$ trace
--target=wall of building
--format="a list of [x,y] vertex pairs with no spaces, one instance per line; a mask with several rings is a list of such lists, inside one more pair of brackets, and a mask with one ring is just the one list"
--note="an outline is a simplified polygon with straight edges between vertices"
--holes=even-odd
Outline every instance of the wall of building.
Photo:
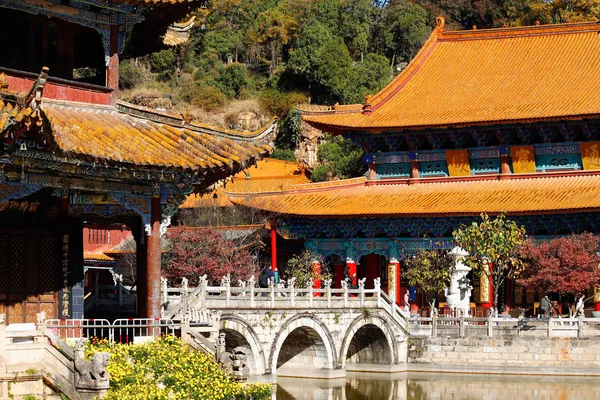
[[559,368],[596,369],[600,368],[600,340],[596,338],[555,338],[524,337],[507,339],[491,338],[437,338],[425,339],[411,338],[408,353],[409,363],[415,363],[478,367],[521,367],[536,368],[540,367]]
[[84,252],[99,253],[113,248],[123,242],[132,238],[132,233],[126,227],[114,226],[90,225],[86,225],[83,229]]

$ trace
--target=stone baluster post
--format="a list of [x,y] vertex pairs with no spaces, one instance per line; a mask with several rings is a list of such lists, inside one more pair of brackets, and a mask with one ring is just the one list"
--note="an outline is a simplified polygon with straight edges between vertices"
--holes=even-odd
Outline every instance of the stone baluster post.
[[275,285],[274,278],[270,278],[269,280],[270,298],[270,307],[273,308],[275,307]]
[[348,289],[348,281],[344,280],[341,283],[342,288],[343,292],[343,300],[344,308],[348,308],[348,296],[349,298]]
[[380,306],[381,296],[381,278],[379,277],[374,279],[374,287],[376,294],[377,299],[377,303],[378,307]]
[[250,297],[250,307],[253,308],[255,307],[255,278],[253,274],[248,280],[249,293]]
[[182,280],[181,288],[181,292],[182,296],[186,296],[187,297],[189,293],[189,282],[187,278],[183,277]]
[[199,278],[199,284],[201,288],[201,292],[200,297],[201,307],[206,307],[207,291],[207,286],[208,282],[207,281],[207,275],[205,274]]
[[[366,278],[361,278],[363,279],[359,279],[358,283],[359,289],[360,307],[362,307],[364,306],[365,294],[365,290],[364,285],[365,287],[365,282]],[[393,303],[392,306],[393,308]]]
[[488,316],[487,327],[487,331],[488,337],[493,337],[493,313],[490,313]]
[[231,289],[231,279],[230,274],[227,274],[222,280],[220,285],[225,287],[226,303],[226,307],[228,308],[230,307]]
[[295,291],[294,287],[296,279],[295,277],[291,277],[288,281],[288,288],[289,290],[290,304],[293,309],[295,306]]
[[328,309],[331,308],[331,302],[332,298],[331,287],[332,280],[330,279],[325,279],[324,282],[326,292],[327,306]]
[[459,321],[459,335],[460,337],[464,337],[465,335],[465,319],[464,312],[461,310],[459,310],[460,314]]
[[438,318],[437,314],[432,314],[432,331],[431,335],[434,339],[437,335],[437,330]]
[[581,313],[578,317],[578,326],[577,337],[579,338],[583,337],[584,320],[583,322],[584,317]]
[[309,278],[307,281],[307,286],[309,293],[309,308],[312,308],[313,306],[313,282],[312,278]]
[[549,338],[553,336],[553,317],[549,317],[548,322],[548,336]]

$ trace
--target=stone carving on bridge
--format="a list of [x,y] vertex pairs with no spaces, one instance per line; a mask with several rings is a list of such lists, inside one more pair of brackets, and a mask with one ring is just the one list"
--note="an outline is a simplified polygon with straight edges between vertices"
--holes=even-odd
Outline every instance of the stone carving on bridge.
[[364,290],[366,280],[366,276],[365,278],[362,278],[358,280],[358,287],[360,290]]
[[235,380],[247,380],[249,375],[249,369],[247,361],[248,349],[242,346],[235,347],[231,352],[226,351],[226,333],[220,333],[219,335],[217,349],[217,360]]
[[467,275],[471,269],[463,263],[464,256],[468,253],[459,247],[456,247],[450,252],[456,255],[456,260],[451,279],[450,285],[445,291],[446,300],[449,308],[454,309],[466,316],[469,316],[470,306],[470,298],[473,287],[470,285],[470,281],[467,277]]
[[100,352],[93,355],[91,361],[84,358],[84,350],[87,339],[83,339],[76,342],[75,357],[74,363],[76,375],[75,376],[75,383],[76,389],[80,392],[90,394],[89,398],[102,398],[109,388],[110,373],[106,370],[109,363],[110,355],[108,352]]

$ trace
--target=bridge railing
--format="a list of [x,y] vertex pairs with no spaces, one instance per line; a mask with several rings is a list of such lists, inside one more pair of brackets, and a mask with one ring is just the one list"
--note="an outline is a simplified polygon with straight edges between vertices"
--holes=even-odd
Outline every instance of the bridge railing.
[[[166,301],[165,316],[172,317],[182,312],[186,308],[202,308],[211,309],[234,308],[238,309],[242,308],[324,308],[375,308],[380,307],[381,287],[379,278],[374,280],[374,287],[370,289],[365,288],[366,279],[359,280],[357,288],[349,288],[347,282],[342,282],[342,288],[331,288],[331,280],[324,281],[324,287],[313,287],[313,281],[308,281],[306,287],[300,288],[295,288],[295,280],[291,279],[287,286],[271,284],[268,288],[257,288],[252,279],[247,282],[242,281],[240,286],[232,286],[227,276],[222,281],[220,286],[207,286],[205,278],[200,280],[200,285],[194,289],[186,289],[189,294],[185,296],[180,294],[180,304],[173,304],[172,298],[169,294],[177,291],[164,290],[163,302]],[[396,312],[393,307],[389,306],[391,312]]]
[[449,337],[579,337],[600,337],[600,318],[586,318],[582,316],[569,318],[510,318],[502,316],[494,317],[490,315],[488,318],[463,316],[451,317],[439,317],[435,315],[431,317],[420,317],[410,316],[408,330],[411,335],[418,336],[435,337],[440,336]]
[[181,323],[169,319],[147,318],[131,318],[127,319],[118,319],[112,322],[104,319],[46,319],[38,321],[38,325],[70,344],[81,339],[87,339],[96,341],[105,339],[110,343],[137,343],[144,342],[163,335],[170,335],[174,337],[176,332],[181,330]]

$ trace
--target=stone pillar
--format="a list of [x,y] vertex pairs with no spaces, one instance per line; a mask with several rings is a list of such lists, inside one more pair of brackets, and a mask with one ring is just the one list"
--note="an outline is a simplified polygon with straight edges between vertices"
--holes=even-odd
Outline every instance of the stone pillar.
[[277,268],[277,238],[276,225],[276,221],[274,218],[271,222],[270,230],[271,234],[271,268],[274,272]]
[[402,306],[401,302],[400,267],[400,263],[395,257],[391,257],[388,266],[388,295],[392,301],[396,302],[400,306]]
[[[312,263],[313,282],[312,285],[313,289],[320,289],[321,287],[321,263],[316,260],[313,260]],[[319,297],[321,293],[316,293],[315,292],[314,297]]]
[[161,216],[160,201],[160,196],[156,195],[151,198],[151,221],[150,234],[147,238],[147,267],[146,284],[147,294],[146,299],[147,301],[146,318],[160,318],[160,288],[161,266],[161,250],[160,227]]
[[106,86],[114,90],[111,95],[111,103],[115,104],[118,98],[119,69],[118,42],[119,29],[118,25],[111,25],[110,30],[110,39],[108,60],[106,76]]

